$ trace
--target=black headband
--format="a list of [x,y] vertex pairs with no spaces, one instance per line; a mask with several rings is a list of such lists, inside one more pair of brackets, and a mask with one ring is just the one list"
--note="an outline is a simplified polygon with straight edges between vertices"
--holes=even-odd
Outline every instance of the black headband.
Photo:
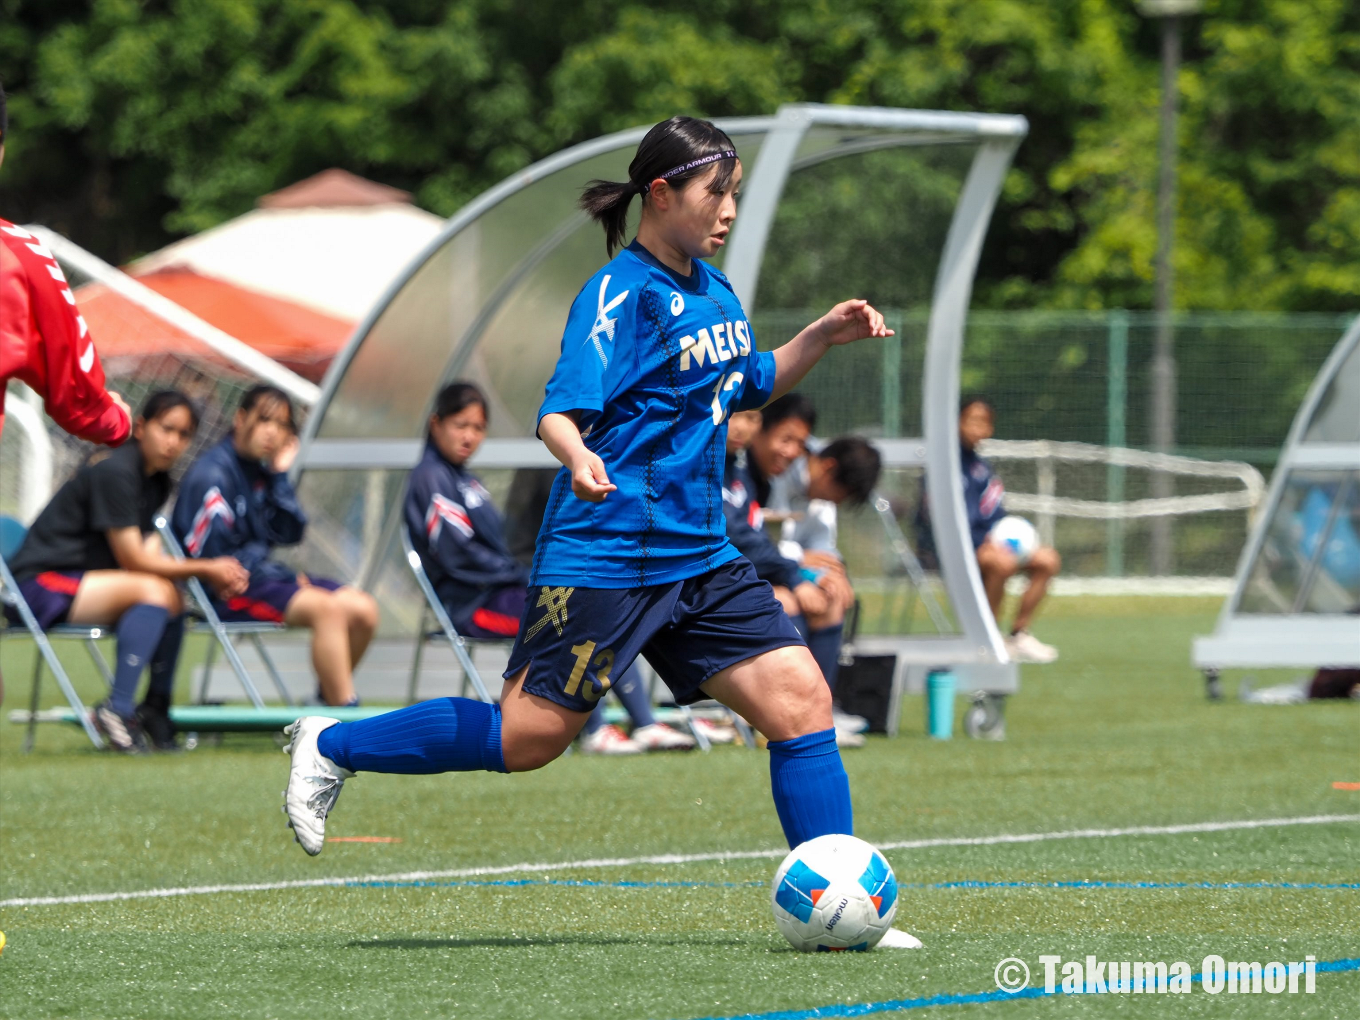
[[[689,171],[721,160],[738,158],[736,151],[729,149],[696,159],[671,169],[653,178],[665,180]],[[645,193],[649,190],[650,182],[634,184],[639,193]]]

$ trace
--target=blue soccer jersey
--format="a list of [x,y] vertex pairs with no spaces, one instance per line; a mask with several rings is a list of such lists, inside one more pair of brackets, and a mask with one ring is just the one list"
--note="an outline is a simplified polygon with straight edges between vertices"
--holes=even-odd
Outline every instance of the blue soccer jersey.
[[576,411],[586,447],[603,459],[611,482],[619,487],[598,504],[576,499],[565,467],[556,477],[536,547],[531,585],[624,588],[672,583],[705,573],[740,556],[726,537],[721,491],[725,459],[726,420],[731,411],[764,406],[776,381],[773,354],[756,352],[750,325],[725,275],[695,259],[691,277],[678,276],[634,241],[591,279],[573,303],[564,333],[562,352],[538,415]]

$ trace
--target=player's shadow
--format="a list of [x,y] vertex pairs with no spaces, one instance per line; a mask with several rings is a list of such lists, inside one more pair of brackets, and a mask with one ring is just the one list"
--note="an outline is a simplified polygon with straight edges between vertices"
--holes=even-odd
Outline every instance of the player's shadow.
[[673,946],[701,944],[707,946],[736,946],[743,941],[735,937],[704,937],[649,936],[643,935],[613,936],[564,934],[551,936],[537,937],[495,936],[458,938],[398,938],[355,940],[345,944],[345,948],[411,950],[530,947],[567,945],[598,946],[633,945]]

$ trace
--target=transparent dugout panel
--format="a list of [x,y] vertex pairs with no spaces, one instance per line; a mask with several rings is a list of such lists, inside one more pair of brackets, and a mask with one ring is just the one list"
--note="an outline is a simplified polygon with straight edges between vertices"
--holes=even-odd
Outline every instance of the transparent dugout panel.
[[1360,608],[1360,473],[1344,470],[1293,471],[1286,481],[1280,500],[1266,528],[1261,547],[1250,569],[1237,612],[1244,614],[1347,613]]
[[[532,436],[537,408],[558,355],[566,313],[582,285],[608,260],[601,228],[577,209],[581,190],[590,179],[624,180],[636,145],[630,144],[563,169],[516,191],[445,242],[398,292],[359,346],[340,383],[318,431],[319,438],[415,438],[423,434],[425,417],[439,386],[456,376],[469,378],[486,387],[491,404],[490,436]],[[752,166],[764,134],[732,135],[745,165]]]
[[821,361],[799,386],[819,407],[818,435],[829,437],[849,432],[870,436],[921,436],[922,374],[930,300],[953,213],[977,148],[975,143],[922,142],[919,137],[848,134],[817,127],[807,134],[785,188],[767,243],[752,321],[758,346],[766,351],[782,344],[834,304],[851,297],[864,297],[888,313],[894,337],[864,340],[835,351]]
[[1360,443],[1360,345],[1355,345],[1328,384],[1304,435],[1304,443]]

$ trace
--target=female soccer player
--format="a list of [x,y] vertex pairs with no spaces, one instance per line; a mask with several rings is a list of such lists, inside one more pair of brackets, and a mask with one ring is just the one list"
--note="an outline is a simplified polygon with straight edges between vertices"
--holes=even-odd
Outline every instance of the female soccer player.
[[[625,183],[591,181],[581,206],[604,226],[611,260],[585,285],[569,314],[558,363],[539,413],[538,434],[563,466],[555,482],[530,572],[531,593],[509,663],[500,706],[445,698],[351,724],[310,716],[290,726],[292,764],[284,808],[298,840],[310,855],[323,849],[325,819],[345,780],[358,771],[421,773],[482,769],[509,773],[540,768],[564,752],[605,690],[643,651],[682,705],[710,696],[737,711],[768,737],[774,802],[789,845],[853,829],[849,784],[836,747],[829,690],[806,647],[767,585],[726,539],[721,494],[727,414],[760,406],[793,387],[832,346],[889,333],[880,314],[862,300],[843,301],[773,354],[756,352],[749,323],[725,276],[701,261],[721,249],[735,219],[741,166],[730,138],[707,121],[677,116],[652,128],[639,146]],[[620,253],[630,201],[643,201],[637,238]]]
[[[244,590],[249,575],[237,560],[229,557],[184,562],[163,555],[154,527],[155,513],[171,493],[169,471],[186,449],[198,425],[198,416],[185,394],[161,390],[148,398],[133,426],[132,440],[83,468],[61,488],[36,519],[10,565],[23,595],[44,630],[63,622],[106,625],[117,629],[117,658],[111,695],[93,711],[95,724],[115,750],[138,754],[148,741],[159,750],[174,748],[174,732],[168,716],[174,673],[183,632],[182,603],[174,581],[197,575],[225,596]],[[150,669],[149,691],[140,707],[133,704],[143,669]]]
[[[429,421],[425,452],[409,477],[404,509],[405,523],[410,540],[459,634],[487,639],[516,637],[526,607],[528,571],[511,553],[505,539],[504,523],[487,490],[467,466],[485,439],[488,418],[486,398],[479,388],[468,381],[455,381],[440,389]],[[605,721],[601,701],[586,724],[580,748],[587,753],[618,754],[693,748],[695,740],[655,720],[650,699],[637,669],[633,667],[612,686],[636,724],[632,739]]]

